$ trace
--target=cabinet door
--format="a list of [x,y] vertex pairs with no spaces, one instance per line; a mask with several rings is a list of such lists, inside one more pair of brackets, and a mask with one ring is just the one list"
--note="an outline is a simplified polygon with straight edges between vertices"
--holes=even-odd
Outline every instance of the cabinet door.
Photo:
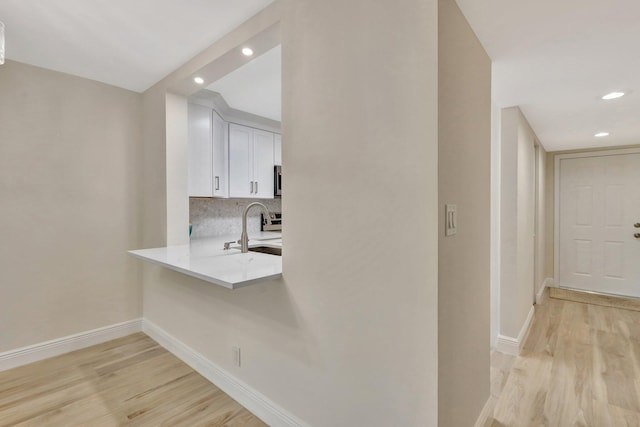
[[212,187],[214,196],[225,198],[229,196],[229,176],[228,165],[229,161],[228,142],[228,126],[226,122],[222,120],[215,111],[212,111],[212,139],[213,161],[213,180]]
[[253,156],[253,141],[253,130],[247,127],[234,124],[229,124],[229,197],[241,197],[245,198],[254,197],[253,168],[252,158]]
[[253,165],[255,188],[254,197],[263,198],[274,198],[274,134],[269,132],[253,129]]
[[211,139],[212,125],[212,110],[206,107],[190,104],[188,106],[188,192],[189,196],[198,197],[213,197],[213,181],[212,177],[213,163],[213,156]]
[[281,166],[282,164],[282,150],[281,139],[281,135],[275,133],[274,138],[274,164],[277,165]]

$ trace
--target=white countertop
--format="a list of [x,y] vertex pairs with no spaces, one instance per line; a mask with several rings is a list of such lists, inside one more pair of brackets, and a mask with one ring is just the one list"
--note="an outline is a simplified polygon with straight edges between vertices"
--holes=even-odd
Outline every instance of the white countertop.
[[[232,244],[229,250],[223,250],[224,242],[237,241],[240,236],[224,236],[213,238],[193,239],[190,244],[128,251],[131,254],[139,258],[183,273],[230,289],[234,289],[264,281],[282,277],[282,256],[252,252],[242,254],[238,244]],[[281,232],[261,232],[250,234],[249,246],[263,246],[282,247]]]

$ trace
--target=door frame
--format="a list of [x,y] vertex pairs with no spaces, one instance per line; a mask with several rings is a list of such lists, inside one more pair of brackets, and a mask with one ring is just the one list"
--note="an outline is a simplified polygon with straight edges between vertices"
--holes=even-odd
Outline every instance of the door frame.
[[629,154],[640,154],[640,148],[615,149],[596,151],[588,151],[555,155],[554,163],[554,286],[558,287],[562,286],[559,280],[560,236],[559,222],[560,206],[560,197],[559,193],[560,187],[560,161],[564,159],[595,157],[602,157]]

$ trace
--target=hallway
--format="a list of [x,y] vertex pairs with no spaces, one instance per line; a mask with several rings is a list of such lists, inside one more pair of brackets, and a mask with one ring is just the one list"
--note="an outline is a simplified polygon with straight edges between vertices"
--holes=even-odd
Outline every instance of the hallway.
[[549,298],[547,289],[544,300],[536,308],[533,324],[520,356],[515,357],[493,351],[491,358],[491,399],[494,406],[493,417],[484,423],[484,427],[567,426],[590,426],[597,427],[640,426],[640,312],[560,300]]

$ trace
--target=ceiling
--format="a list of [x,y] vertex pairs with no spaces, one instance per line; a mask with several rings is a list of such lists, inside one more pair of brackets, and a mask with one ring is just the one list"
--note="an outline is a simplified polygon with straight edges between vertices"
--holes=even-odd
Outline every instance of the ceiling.
[[220,93],[231,108],[251,113],[277,121],[281,121],[281,47],[277,46],[215,82],[207,87],[207,89]]
[[[520,106],[545,148],[550,151],[566,149],[640,144],[640,121],[636,118],[640,107],[640,2],[633,0],[537,0],[456,0],[493,61],[493,100],[498,107]],[[0,20],[6,23],[6,54],[9,59],[88,78],[136,91],[143,91],[268,5],[273,0],[47,0],[0,0]],[[223,94],[232,107],[253,112],[246,104],[247,94],[241,92],[246,85],[234,81],[235,75],[222,79],[225,89],[238,95]],[[247,64],[246,75],[262,76],[261,61],[276,60],[264,55]],[[612,90],[632,91],[629,96],[606,102],[599,98]],[[276,83],[270,82],[262,97],[272,100]],[[608,138],[594,138],[594,134],[603,131],[611,132]],[[274,113],[263,112],[256,113],[270,118]]]
[[7,59],[13,60],[99,81],[139,92],[147,89],[268,5],[273,0],[165,0],[0,0],[0,20],[5,23]]
[[[493,62],[493,101],[499,107],[520,106],[545,148],[550,151],[569,149],[636,144],[640,142],[640,3],[636,0],[539,0],[535,1],[493,0],[456,0]],[[604,101],[599,97],[615,90],[632,91],[630,95],[616,100]],[[602,131],[610,132],[610,137],[595,139],[594,134]]]

